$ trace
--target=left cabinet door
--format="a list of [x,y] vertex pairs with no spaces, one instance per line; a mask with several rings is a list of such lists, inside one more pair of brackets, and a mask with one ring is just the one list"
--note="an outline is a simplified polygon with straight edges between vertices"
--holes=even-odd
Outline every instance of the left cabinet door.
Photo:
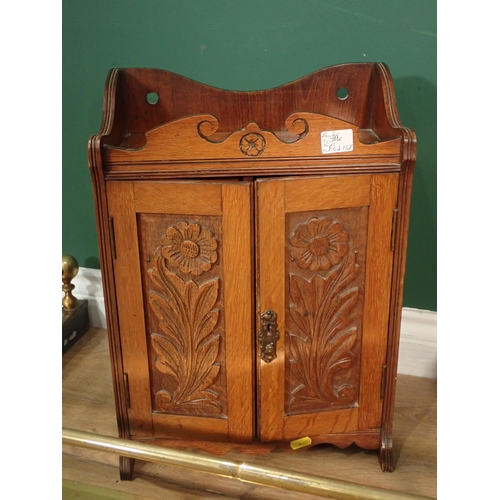
[[112,219],[115,245],[114,274],[124,375],[129,383],[128,412],[131,436],[241,442],[250,442],[253,437],[253,314],[251,185],[241,182],[178,181],[142,182],[109,181],[107,185],[108,212]]

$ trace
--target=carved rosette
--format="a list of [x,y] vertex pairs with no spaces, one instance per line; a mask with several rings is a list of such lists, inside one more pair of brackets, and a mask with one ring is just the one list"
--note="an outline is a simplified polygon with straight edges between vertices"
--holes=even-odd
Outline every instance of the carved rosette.
[[160,412],[205,415],[220,415],[222,411],[218,393],[212,386],[220,373],[220,365],[217,361],[221,346],[221,338],[216,329],[219,318],[219,311],[216,305],[219,295],[219,277],[198,284],[191,279],[185,280],[175,273],[180,272],[198,276],[211,269],[212,264],[217,260],[217,242],[212,231],[195,223],[180,222],[169,227],[161,241],[162,245],[155,251],[148,273],[156,288],[148,291],[148,299],[151,311],[157,317],[160,333],[151,333],[151,345],[156,356],[154,363],[155,368],[167,378],[154,394],[154,409]]
[[[290,253],[298,268],[321,272],[308,279],[290,272],[289,281],[291,327],[289,333],[288,353],[291,371],[294,381],[291,387],[288,403],[291,413],[304,413],[310,411],[325,411],[337,406],[344,406],[354,402],[358,394],[352,380],[343,376],[356,360],[352,350],[358,336],[358,330],[349,316],[359,297],[359,288],[353,284],[358,270],[354,253],[348,242],[348,236],[341,223],[327,218],[312,218],[306,223],[298,225],[290,239]],[[325,277],[323,272],[331,270]]]
[[242,153],[248,156],[257,156],[261,155],[264,151],[266,146],[266,142],[264,138],[261,134],[257,133],[250,133],[243,136],[240,141],[240,149]]
[[203,227],[196,223],[190,224],[186,222],[179,222],[177,225],[171,226],[167,229],[166,234],[161,241],[162,246],[161,251],[169,265],[180,270],[181,272],[191,274],[197,276],[210,269],[212,264],[217,261],[217,243],[210,229]]

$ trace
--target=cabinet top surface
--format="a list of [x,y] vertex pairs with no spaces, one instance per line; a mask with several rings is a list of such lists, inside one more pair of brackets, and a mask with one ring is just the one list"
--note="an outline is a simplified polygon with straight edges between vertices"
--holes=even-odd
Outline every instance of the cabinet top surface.
[[[282,161],[307,167],[307,163],[364,165],[375,164],[389,164],[393,170],[415,155],[415,138],[412,131],[402,126],[398,116],[392,79],[388,69],[383,63],[355,63],[328,67],[292,82],[272,89],[253,91],[230,91],[207,86],[165,70],[142,68],[114,69],[109,72],[105,87],[103,117],[100,132],[91,138],[89,145],[89,166],[112,172],[132,172],[137,164],[143,171],[166,172],[181,169],[186,175],[193,170],[200,171],[200,164],[225,162],[227,170],[239,169],[250,174],[263,163],[278,165]],[[222,175],[224,168],[215,168],[214,175]],[[270,175],[276,173],[271,166]]]

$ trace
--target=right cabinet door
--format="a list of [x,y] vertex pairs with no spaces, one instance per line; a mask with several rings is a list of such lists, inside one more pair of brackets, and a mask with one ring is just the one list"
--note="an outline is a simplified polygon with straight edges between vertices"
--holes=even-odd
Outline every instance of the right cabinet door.
[[258,433],[261,441],[286,440],[380,428],[382,412],[381,383],[386,354],[391,288],[393,253],[391,246],[394,214],[397,204],[398,174],[376,174],[257,180],[256,184],[257,236],[257,302],[258,320],[265,325],[266,311],[273,311],[276,316],[274,329],[279,332],[279,339],[267,347],[275,351],[275,357],[258,349],[257,364],[258,388]]

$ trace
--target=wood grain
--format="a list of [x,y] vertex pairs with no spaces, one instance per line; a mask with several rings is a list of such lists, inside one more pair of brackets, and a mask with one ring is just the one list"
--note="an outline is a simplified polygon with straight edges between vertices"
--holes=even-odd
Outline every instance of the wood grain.
[[[226,184],[222,186],[224,246],[225,297],[224,308],[226,319],[226,357],[228,396],[229,439],[234,442],[249,442],[253,439],[254,406],[254,343],[253,318],[253,287],[252,262],[253,237],[251,223],[251,207],[250,184],[246,183]],[[233,231],[237,226],[239,231]]]
[[[372,102],[381,103],[379,115],[384,115],[396,106],[390,100],[391,87],[387,92],[378,70],[385,65],[374,63],[357,63],[331,66],[282,86],[271,89],[250,92],[228,91],[211,87],[164,70],[140,68],[123,68],[110,70],[106,87],[106,96],[101,131],[107,135],[105,143],[118,146],[130,136],[138,135],[180,118],[201,113],[209,113],[218,117],[220,125],[218,132],[225,133],[243,129],[249,122],[256,122],[265,130],[278,131],[285,130],[285,120],[291,114],[300,110],[327,115],[354,124],[362,129],[370,128]],[[146,96],[151,90],[159,95],[158,103],[154,105],[147,103]],[[348,99],[338,99],[337,92],[342,86],[350,91]]]
[[108,199],[109,213],[114,221],[114,234],[116,249],[116,257],[114,265],[117,298],[123,361],[123,372],[127,374],[130,400],[129,414],[131,435],[146,436],[152,433],[150,385],[148,366],[148,357],[144,316],[139,250],[133,187],[133,183],[109,183],[108,188]]
[[215,441],[228,441],[228,420],[193,416],[184,416],[154,413],[152,416],[153,428],[153,435],[159,437],[181,439],[194,439],[205,440],[212,439]]
[[[329,153],[329,155],[345,159],[352,156],[395,155],[400,147],[400,139],[393,139],[383,143],[374,135],[374,142],[367,144],[360,141],[359,127],[347,122],[328,116],[304,112],[291,114],[285,122],[285,127],[293,130],[295,124],[299,124],[296,136],[291,132],[280,134],[285,140],[278,137],[276,133],[262,129],[258,123],[252,122],[242,129],[217,137],[212,131],[220,127],[216,116],[200,114],[179,119],[162,125],[145,133],[144,137],[138,136],[135,141],[140,148],[130,149],[130,136],[125,147],[106,147],[103,152],[106,163],[129,163],[138,164],[161,160],[172,161],[251,159],[257,156],[262,159],[290,157],[324,157],[322,150],[321,133],[325,131],[352,129],[353,140],[352,151]],[[201,131],[205,128],[210,130],[205,137]],[[248,149],[248,143],[254,146]]]
[[286,188],[286,200],[285,209],[287,213],[301,211],[313,211],[340,208],[368,206],[370,198],[370,176],[366,175],[358,176],[354,175],[331,177],[325,176],[309,178],[300,178],[287,181]]
[[197,215],[222,215],[221,198],[221,187],[219,184],[190,182],[178,182],[172,181],[168,183],[157,182],[155,183],[134,183],[134,190],[136,201],[136,209],[138,213],[146,213],[189,214],[195,211]]
[[360,414],[359,429],[368,429],[380,427],[382,415],[381,382],[382,368],[386,361],[386,354],[388,330],[393,253],[391,249],[391,240],[394,209],[397,205],[397,197],[398,175],[394,174],[372,176],[371,185],[371,196],[368,225],[368,240],[366,268],[364,324],[362,351],[370,354],[362,357],[360,397]]
[[257,220],[259,239],[257,243],[257,268],[258,282],[257,295],[258,299],[257,314],[261,314],[270,309],[276,313],[278,329],[281,333],[281,339],[276,344],[276,358],[268,364],[260,358],[260,350],[257,354],[257,367],[259,375],[258,417],[259,435],[261,441],[271,441],[284,439],[284,385],[285,381],[284,368],[284,335],[285,301],[283,284],[285,268],[284,253],[285,215],[284,211],[285,201],[285,181],[259,181],[256,186],[257,206]]
[[[287,416],[284,420],[284,439],[289,441],[308,436],[318,436],[322,434],[333,434],[354,431],[358,429],[358,408],[351,409],[338,409],[334,411],[324,412],[311,412],[306,414]],[[321,438],[317,437],[319,443]]]
[[106,180],[135,180],[139,178],[145,181],[152,180],[157,181],[182,178],[186,179],[225,178],[229,175],[245,177],[250,176],[266,177],[279,175],[284,176],[296,175],[301,176],[343,174],[362,173],[366,174],[400,172],[401,168],[399,155],[378,155],[374,157],[362,157],[356,156],[347,158],[329,157],[311,159],[307,158],[295,158],[257,160],[251,159],[239,161],[232,160],[180,161],[173,162],[159,161],[151,161],[140,164],[109,164],[103,174]]
[[[112,243],[114,236],[111,231],[107,200],[106,187],[101,159],[98,153],[100,146],[100,137],[94,136],[89,139],[88,155],[94,202],[100,261],[102,266],[102,280],[107,326],[109,330],[109,341],[112,372],[118,430],[120,438],[129,438],[130,434],[127,407],[128,403],[124,383],[118,314],[116,306],[116,294],[113,267],[114,250]],[[108,94],[109,88],[113,86],[114,79],[107,79],[104,95]],[[103,124],[102,130],[107,130],[111,124]]]
[[[395,402],[399,344],[406,258],[409,228],[409,220],[411,201],[411,194],[416,157],[417,139],[414,131],[402,126],[394,102],[395,98],[391,91],[392,85],[392,78],[388,69],[385,65],[380,65],[376,68],[380,76],[374,84],[380,86],[393,105],[379,115],[373,127],[386,130],[393,127],[399,127],[402,133],[403,144],[400,180],[398,188],[398,218],[395,230],[394,247],[396,257],[393,266],[393,285],[391,291],[391,301],[387,357],[386,392],[383,408],[381,433],[380,458],[382,470],[387,471],[394,471],[394,462],[386,459],[386,451],[393,448],[392,432]],[[380,101],[377,106],[381,107]]]

